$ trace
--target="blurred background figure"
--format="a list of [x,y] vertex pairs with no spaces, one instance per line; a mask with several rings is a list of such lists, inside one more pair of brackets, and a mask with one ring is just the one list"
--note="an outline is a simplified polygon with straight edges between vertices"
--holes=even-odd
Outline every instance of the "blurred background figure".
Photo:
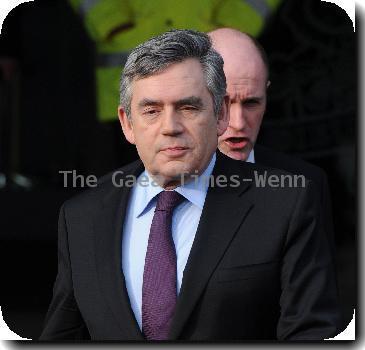
[[73,8],[81,17],[90,38],[95,44],[97,53],[96,60],[97,114],[100,121],[116,120],[115,103],[118,99],[119,79],[120,66],[124,64],[131,49],[151,37],[173,28],[192,28],[205,32],[221,26],[234,26],[253,35],[257,35],[263,30],[266,20],[277,8],[282,0],[220,1],[213,0],[197,1],[193,0],[181,1],[161,0],[150,2],[138,0],[103,0],[99,1],[81,0],[68,0]]
[[274,168],[282,169],[296,175],[303,175],[314,183],[321,205],[326,234],[334,257],[335,253],[332,212],[332,208],[326,173],[320,168],[302,160],[260,145],[256,142],[266,109],[267,97],[267,91],[271,84],[270,79],[270,70],[266,53],[264,49],[255,38],[245,33],[229,28],[219,28],[209,33],[215,49],[222,55],[224,62],[224,70],[227,82],[227,93],[230,99],[230,116],[228,128],[218,139],[218,147],[221,152],[236,160],[260,164]]
[[172,28],[187,28],[209,31],[222,27],[230,27],[254,35],[267,51],[272,85],[269,90],[265,115],[258,138],[258,143],[306,160],[320,167],[327,173],[333,205],[340,295],[347,324],[351,318],[356,298],[356,187],[355,130],[357,111],[357,36],[346,13],[335,5],[317,0],[226,0],[182,1],[72,0],[56,0],[21,4],[9,14],[3,25],[0,41],[0,207],[2,213],[0,244],[2,287],[0,296],[5,320],[14,331],[23,337],[38,338],[51,294],[57,267],[57,217],[61,203],[83,188],[63,187],[63,178],[59,170],[76,170],[78,174],[94,174],[98,176],[136,159],[138,153],[122,138],[117,119],[119,72],[130,49],[150,37]]

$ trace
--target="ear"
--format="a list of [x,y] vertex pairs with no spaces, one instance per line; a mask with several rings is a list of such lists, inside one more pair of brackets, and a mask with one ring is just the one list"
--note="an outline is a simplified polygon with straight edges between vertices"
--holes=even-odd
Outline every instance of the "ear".
[[230,101],[229,95],[225,95],[222,104],[221,111],[218,117],[217,122],[217,135],[220,136],[225,132],[228,126],[229,122]]
[[132,143],[130,144],[135,144],[135,140],[133,127],[131,119],[129,119],[125,111],[122,106],[119,106],[118,109],[118,115],[119,119],[124,135],[128,142]]
[[269,80],[268,79],[266,86],[266,88],[269,88],[270,84],[271,86],[271,81]]

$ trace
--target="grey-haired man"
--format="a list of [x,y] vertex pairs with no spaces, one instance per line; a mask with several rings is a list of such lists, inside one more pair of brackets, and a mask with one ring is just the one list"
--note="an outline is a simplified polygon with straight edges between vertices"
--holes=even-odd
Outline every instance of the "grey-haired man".
[[120,169],[118,184],[114,173],[103,178],[95,189],[91,189],[64,204],[59,219],[59,268],[52,299],[41,340],[78,339],[133,341],[165,340],[214,341],[277,339],[284,340],[318,340],[336,335],[339,319],[332,266],[319,212],[310,180],[300,187],[258,186],[254,179],[260,174],[279,177],[289,174],[233,160],[216,151],[218,136],[222,135],[228,125],[228,104],[222,58],[212,49],[209,37],[202,33],[186,30],[175,30],[150,39],[131,52],[122,75],[119,116],[125,137],[136,146],[141,160]]

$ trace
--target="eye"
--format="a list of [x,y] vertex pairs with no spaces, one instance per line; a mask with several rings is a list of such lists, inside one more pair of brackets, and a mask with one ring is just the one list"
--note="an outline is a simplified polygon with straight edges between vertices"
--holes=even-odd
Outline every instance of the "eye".
[[149,109],[145,109],[142,113],[143,115],[148,116],[153,116],[159,113],[159,110],[155,108],[147,108]]
[[196,111],[199,109],[195,106],[191,105],[184,105],[186,106],[183,106],[182,105],[181,110],[186,111]]
[[250,99],[246,100],[241,103],[243,107],[244,106],[249,107],[254,107],[260,105],[260,101],[255,99]]

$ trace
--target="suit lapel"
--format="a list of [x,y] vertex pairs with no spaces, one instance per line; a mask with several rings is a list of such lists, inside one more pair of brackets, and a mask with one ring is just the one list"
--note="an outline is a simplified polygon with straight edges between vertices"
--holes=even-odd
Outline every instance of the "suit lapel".
[[[221,188],[216,186],[209,189],[195,238],[184,273],[183,281],[169,335],[169,339],[177,339],[216,267],[233,239],[238,229],[254,205],[251,201],[243,201],[241,197],[250,187],[250,183],[242,182],[235,188]],[[101,290],[114,317],[122,332],[116,336],[124,340],[145,340],[140,330],[132,311],[121,267],[121,235],[131,188],[111,186],[106,192],[93,219],[94,223],[96,259],[96,267]],[[242,167],[232,165],[239,163],[227,159],[218,153],[216,165],[213,172],[214,177],[222,173],[229,178],[232,175],[238,175],[243,179]],[[124,173],[124,177],[131,174],[137,175],[144,169],[140,162]],[[252,177],[247,172],[246,177]]]
[[[205,203],[194,241],[184,273],[182,286],[178,300],[169,336],[170,339],[177,339],[216,267],[233,239],[235,234],[253,206],[252,201],[243,201],[241,197],[250,187],[250,182],[241,182],[239,186],[235,188],[210,187],[208,191]],[[217,162],[213,172],[214,177],[222,173],[229,178],[232,175],[239,175],[241,180],[245,176],[238,164],[218,154],[217,157]],[[246,177],[252,177],[248,173]],[[229,170],[223,171],[228,168]]]
[[[125,219],[128,200],[131,188],[125,187],[118,188],[112,185],[110,189],[103,198],[94,220],[96,259],[97,271],[100,285],[109,307],[121,330],[121,334],[116,335],[121,339],[126,340],[144,340],[137,323],[131,308],[124,277],[121,267],[121,244],[123,223]],[[137,175],[141,172],[143,168],[140,162],[132,169],[129,174]]]

